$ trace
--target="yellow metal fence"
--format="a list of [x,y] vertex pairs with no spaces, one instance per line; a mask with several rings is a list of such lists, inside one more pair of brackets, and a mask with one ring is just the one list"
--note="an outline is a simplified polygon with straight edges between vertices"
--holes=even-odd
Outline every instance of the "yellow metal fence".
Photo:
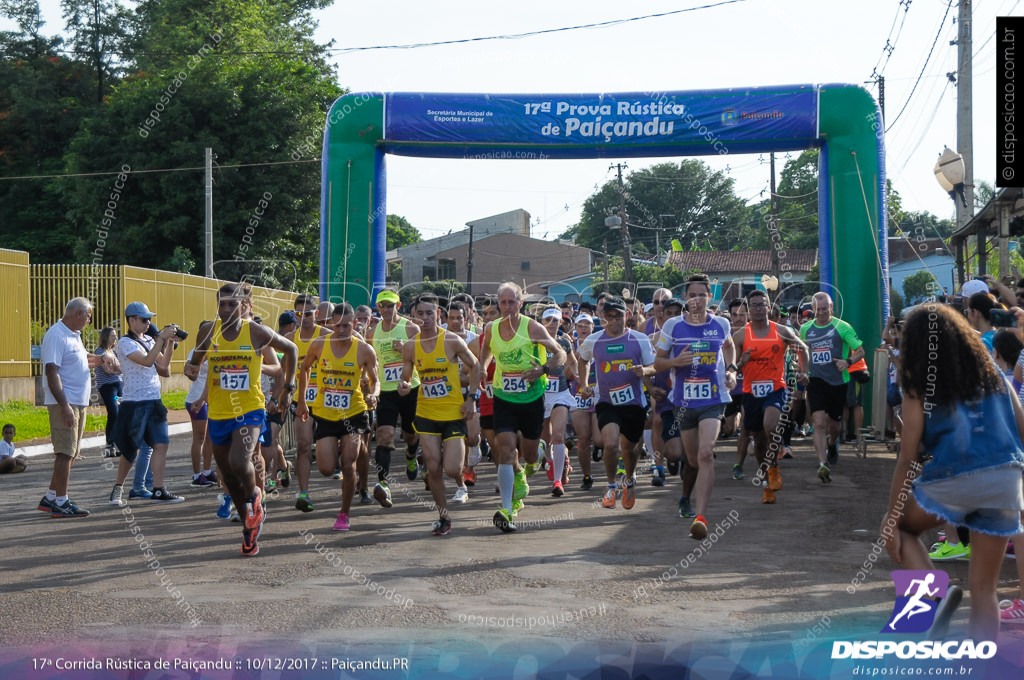
[[[11,334],[0,334],[0,377],[29,374],[30,346],[40,346],[46,329],[60,318],[68,301],[78,296],[90,298],[94,305],[93,323],[83,330],[83,341],[89,350],[96,348],[100,329],[111,325],[122,335],[127,328],[123,313],[126,305],[134,300],[144,302],[156,315],[154,322],[160,327],[174,322],[190,334],[179,346],[172,362],[172,374],[181,371],[188,351],[194,348],[196,333],[202,321],[214,319],[217,312],[216,291],[223,282],[198,276],[120,265],[29,265],[28,253],[0,250],[0,282],[4,283],[3,309],[6,313],[3,318],[15,321]],[[281,312],[292,308],[297,292],[253,287],[255,315],[262,317],[266,325],[276,330],[278,317]],[[36,352],[31,362],[31,375],[41,375],[40,363]],[[22,373],[13,373],[20,365]]]
[[31,345],[30,274],[29,253],[4,249],[0,249],[0,314],[3,321],[3,332],[0,332],[0,378],[26,378],[32,376],[30,347]]

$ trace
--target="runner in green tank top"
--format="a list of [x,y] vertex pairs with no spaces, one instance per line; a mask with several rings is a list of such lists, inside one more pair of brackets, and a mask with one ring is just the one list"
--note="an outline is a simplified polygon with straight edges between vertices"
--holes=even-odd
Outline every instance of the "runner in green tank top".
[[494,376],[494,421],[495,441],[494,454],[498,467],[498,482],[503,504],[493,517],[494,525],[504,532],[516,531],[513,519],[529,490],[525,471],[519,468],[517,452],[517,433],[521,433],[522,454],[528,465],[536,465],[544,412],[544,394],[547,373],[564,364],[567,355],[540,323],[521,315],[522,291],[515,283],[507,282],[498,287],[498,302],[502,317],[486,326],[481,351],[480,362],[485,368],[493,356],[496,366]]
[[366,334],[366,342],[372,345],[377,355],[379,380],[381,384],[380,400],[376,410],[376,448],[374,457],[378,470],[379,481],[372,494],[385,507],[392,507],[392,501],[388,481],[392,453],[395,447],[395,428],[401,415],[402,436],[406,446],[407,476],[410,481],[415,479],[418,471],[415,454],[419,441],[413,425],[416,408],[419,380],[418,374],[414,372],[411,381],[413,389],[408,395],[402,396],[397,392],[402,372],[402,348],[405,342],[415,337],[420,332],[417,326],[399,315],[400,298],[396,292],[382,289],[377,296],[375,305],[381,316],[379,323],[370,326]]

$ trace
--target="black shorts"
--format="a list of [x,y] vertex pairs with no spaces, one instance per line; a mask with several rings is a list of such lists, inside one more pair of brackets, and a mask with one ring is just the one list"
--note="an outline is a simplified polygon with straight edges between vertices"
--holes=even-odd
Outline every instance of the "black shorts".
[[743,425],[751,434],[765,430],[764,417],[767,407],[775,407],[781,414],[785,409],[789,394],[785,388],[780,388],[761,398],[756,397],[749,393],[743,395],[744,405]]
[[484,430],[489,430],[493,431],[494,427],[494,419],[493,415],[481,415],[479,420],[481,429]]
[[525,403],[510,402],[495,396],[494,401],[493,429],[496,433],[509,432],[520,432],[525,440],[539,440],[543,428],[544,406],[544,400],[543,395],[536,400]]
[[735,395],[732,395],[732,401],[726,404],[725,407],[724,417],[728,418],[740,413],[743,405],[743,393]]
[[680,429],[672,410],[661,411],[661,436],[663,442],[667,442],[674,438],[680,437]]
[[463,438],[467,436],[467,432],[465,420],[437,421],[417,416],[414,421],[414,426],[417,434],[424,435],[440,436],[443,441],[454,438]]
[[408,395],[401,397],[396,390],[392,391],[382,391],[379,397],[376,411],[377,427],[396,427],[400,416],[402,431],[410,435],[415,434],[414,425],[417,401],[418,388],[411,390]]
[[283,427],[284,423],[284,414],[280,412],[275,412],[277,413],[267,415],[267,422],[269,423],[276,424]]
[[832,385],[819,378],[811,378],[808,385],[807,393],[808,409],[812,414],[818,411],[825,411],[831,419],[837,421],[841,420],[847,397],[847,384]]
[[607,424],[617,424],[621,435],[634,444],[640,441],[643,435],[646,418],[646,408],[635,404],[629,404],[622,406],[617,406],[604,402],[598,402],[596,406],[596,412],[599,429],[603,429]]
[[861,406],[863,406],[863,384],[853,379],[850,379],[846,386],[847,390],[846,395],[846,406],[850,408]]
[[321,439],[331,437],[340,438],[346,435],[360,435],[370,432],[370,420],[369,411],[364,411],[349,418],[333,421],[320,418],[314,414],[314,440],[318,441]]

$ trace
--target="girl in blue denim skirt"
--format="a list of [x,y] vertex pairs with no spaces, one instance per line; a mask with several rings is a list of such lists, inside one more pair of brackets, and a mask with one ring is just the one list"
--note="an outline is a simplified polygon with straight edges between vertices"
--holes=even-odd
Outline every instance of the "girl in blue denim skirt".
[[[903,327],[900,382],[903,392],[903,434],[887,512],[880,527],[887,552],[903,569],[933,569],[921,534],[946,522],[969,528],[972,548],[968,576],[971,604],[968,633],[975,640],[995,640],[1000,622],[996,588],[1008,536],[1021,532],[1022,489],[1024,408],[980,339],[963,316],[944,304],[925,304],[908,316]],[[940,606],[933,631],[947,624],[953,608]],[[961,594],[951,585],[946,601],[956,604]]]

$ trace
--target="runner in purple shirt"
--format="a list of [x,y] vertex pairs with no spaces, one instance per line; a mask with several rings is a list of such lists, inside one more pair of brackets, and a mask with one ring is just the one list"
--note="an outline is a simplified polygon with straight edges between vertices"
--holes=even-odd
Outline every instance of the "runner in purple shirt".
[[[654,370],[672,369],[672,388],[668,397],[675,407],[674,420],[681,433],[687,464],[697,469],[696,498],[696,515],[690,529],[690,537],[700,541],[709,534],[705,515],[714,483],[714,445],[718,436],[725,405],[731,401],[729,392],[736,384],[735,350],[728,320],[708,314],[707,307],[710,296],[710,281],[706,275],[697,274],[689,277],[686,284],[687,313],[681,317],[669,319],[663,327],[657,347],[657,357],[654,363]],[[690,499],[684,496],[680,501],[680,517],[690,512]]]
[[[628,510],[635,505],[635,472],[637,457],[634,449],[641,439],[646,419],[646,399],[643,386],[651,387],[650,380],[653,375],[654,350],[648,337],[639,331],[625,329],[628,310],[621,299],[609,297],[604,300],[604,329],[588,337],[580,347],[579,356],[584,363],[580,370],[580,375],[587,375],[592,358],[598,362],[596,372],[599,400],[596,406],[597,419],[605,446],[604,461],[607,475],[608,485],[602,505],[607,508],[614,508],[618,485],[615,480],[618,458],[622,456],[626,469],[622,499],[623,507]],[[586,398],[594,391],[588,386],[581,388],[581,395]]]

